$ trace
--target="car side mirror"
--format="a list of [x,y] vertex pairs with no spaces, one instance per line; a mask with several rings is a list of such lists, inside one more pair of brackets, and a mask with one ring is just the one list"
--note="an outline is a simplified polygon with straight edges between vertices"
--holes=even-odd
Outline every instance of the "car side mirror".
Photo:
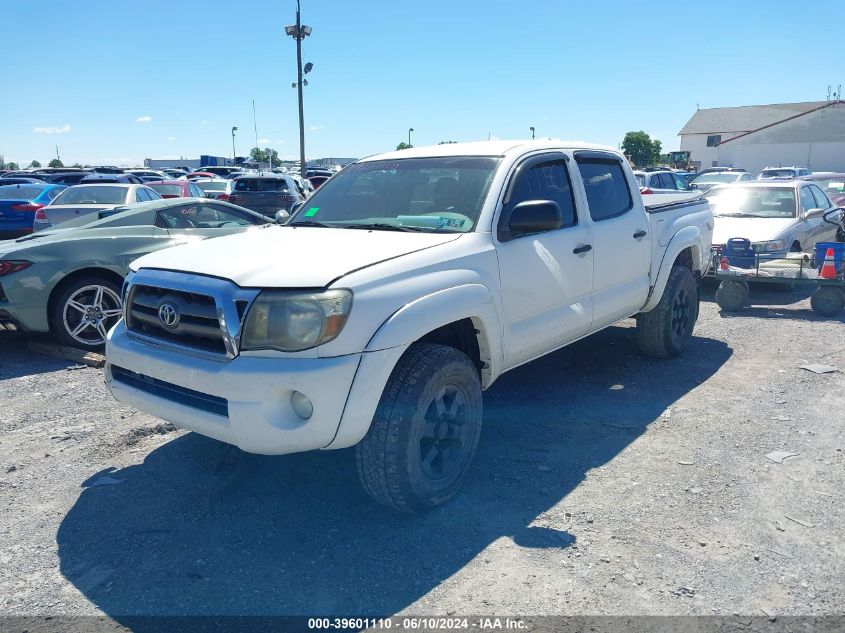
[[275,216],[275,222],[278,224],[286,224],[290,217],[290,213],[285,210],[279,210]]
[[204,195],[205,198],[213,198],[214,196],[212,193],[208,192],[207,191]]
[[697,184],[691,183],[688,186],[690,190],[698,190],[698,188]]
[[303,205],[305,200],[301,200],[296,202],[291,206],[290,213],[292,215],[298,211]]
[[550,200],[529,200],[517,204],[511,212],[508,227],[512,237],[520,235],[543,232],[557,229],[561,227],[563,222],[562,215],[559,205],[555,202]]

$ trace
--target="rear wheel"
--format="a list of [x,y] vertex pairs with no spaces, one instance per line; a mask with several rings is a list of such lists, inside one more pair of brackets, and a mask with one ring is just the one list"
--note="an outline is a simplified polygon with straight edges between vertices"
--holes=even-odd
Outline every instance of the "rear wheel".
[[386,386],[368,433],[356,447],[356,460],[359,477],[367,493],[379,503],[400,511],[409,513],[432,508],[445,502],[455,494],[465,479],[478,444],[482,422],[482,401],[480,380],[475,366],[465,354],[452,347],[427,343],[412,345],[397,363]]
[[845,307],[845,293],[838,288],[827,286],[820,286],[811,298],[811,306],[814,312],[821,316],[830,317],[838,315]]
[[715,298],[717,303],[722,310],[729,312],[738,311],[744,306],[748,298],[749,292],[748,284],[746,282],[726,280],[721,282],[716,292]]
[[87,276],[73,280],[62,288],[52,305],[50,317],[51,334],[61,344],[84,349],[100,351],[104,347],[107,331],[120,319],[122,308],[118,286],[112,281],[102,277]]
[[698,313],[698,285],[690,269],[676,264],[672,269],[661,299],[657,306],[651,311],[636,316],[638,340],[641,351],[648,356],[667,359],[679,355],[691,337]]

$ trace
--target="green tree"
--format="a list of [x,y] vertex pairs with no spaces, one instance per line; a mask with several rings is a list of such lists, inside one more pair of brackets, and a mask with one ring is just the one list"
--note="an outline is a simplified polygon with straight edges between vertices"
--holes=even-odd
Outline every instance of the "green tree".
[[442,141],[438,143],[438,145],[445,144],[454,144],[458,142],[452,140],[448,140],[446,141]]
[[272,166],[275,167],[281,165],[281,161],[276,150],[270,148],[266,149],[255,147],[250,150],[250,157],[255,161],[259,163],[269,163],[272,159]]
[[10,162],[5,166],[10,170],[18,170],[19,168],[18,164],[14,162]]
[[48,167],[55,168],[63,168],[64,166],[61,160],[57,158],[53,159],[49,162]]
[[412,148],[413,146],[403,141],[398,144],[396,148],[397,152],[399,150],[403,150]]
[[625,134],[622,144],[622,149],[625,155],[637,166],[646,166],[659,160],[662,145],[659,140],[652,140],[650,136],[644,131],[633,131]]
[[39,168],[42,166],[40,162],[36,160],[32,160],[29,166],[31,168]]
[[77,162],[72,165],[73,168],[82,168],[83,166],[79,163]]

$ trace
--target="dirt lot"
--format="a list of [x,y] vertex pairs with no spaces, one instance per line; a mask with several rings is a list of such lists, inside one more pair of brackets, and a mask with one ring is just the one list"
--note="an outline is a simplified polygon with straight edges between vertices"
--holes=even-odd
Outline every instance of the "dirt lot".
[[[631,324],[620,325],[505,376],[485,395],[485,428],[472,476],[455,501],[425,516],[403,517],[373,505],[359,488],[349,450],[271,458],[248,455],[116,404],[106,393],[99,371],[32,354],[19,339],[0,338],[0,614],[107,614],[118,619],[129,614],[731,614],[824,615],[845,613],[844,426],[845,374],[816,375],[797,367],[811,361],[845,368],[844,320],[817,319],[800,293],[782,295],[753,291],[759,306],[735,316],[720,315],[712,300],[704,303],[694,342],[681,359],[663,363],[639,357]],[[766,458],[773,450],[799,453],[779,464]]]

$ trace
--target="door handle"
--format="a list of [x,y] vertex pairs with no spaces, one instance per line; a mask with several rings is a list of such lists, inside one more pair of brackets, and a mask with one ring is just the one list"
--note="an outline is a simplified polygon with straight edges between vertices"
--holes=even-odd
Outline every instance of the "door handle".
[[580,254],[588,252],[592,250],[592,246],[590,244],[586,244],[575,248],[573,251],[574,254]]
[[636,239],[640,239],[646,236],[647,232],[643,230],[639,230],[633,234],[633,238]]

